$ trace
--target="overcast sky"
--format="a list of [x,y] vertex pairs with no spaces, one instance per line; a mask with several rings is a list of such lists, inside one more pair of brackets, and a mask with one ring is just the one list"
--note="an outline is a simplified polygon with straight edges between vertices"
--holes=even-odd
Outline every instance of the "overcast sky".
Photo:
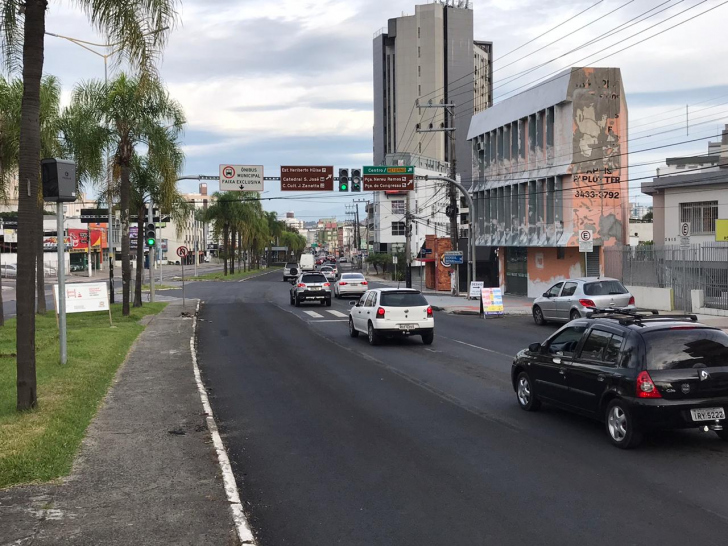
[[[184,136],[185,174],[217,174],[219,163],[263,164],[267,175],[278,175],[280,165],[315,164],[354,167],[372,164],[372,35],[387,23],[387,19],[414,12],[414,0],[182,0],[179,24],[172,35],[160,69],[173,97],[182,103],[189,121]],[[494,41],[496,102],[510,96],[507,92],[569,65],[618,66],[622,71],[630,118],[630,152],[718,134],[720,123],[728,123],[728,74],[725,69],[728,56],[728,5],[719,6],[726,0],[605,0],[576,18],[514,53],[508,53],[594,4],[597,0],[474,0],[475,39]],[[103,60],[66,41],[47,36],[45,72],[59,77],[64,87],[66,101],[74,84],[82,79],[103,78]],[[277,182],[268,182],[265,197],[306,197],[302,200],[268,201],[264,206],[281,214],[290,209],[305,220],[344,215],[344,203],[350,203],[352,196],[279,193]],[[47,21],[47,31],[93,41],[98,40],[82,13],[69,2],[51,1]],[[630,155],[630,165],[659,161],[668,156],[707,152],[707,140]],[[616,55],[595,61],[716,6],[720,7]],[[653,174],[657,163],[631,168],[632,187],[639,188],[639,178]],[[642,15],[633,26],[560,58],[559,57]],[[689,137],[685,130],[685,105],[689,103],[693,122]],[[550,61],[546,66],[508,83],[509,77]],[[197,182],[179,183],[182,191],[196,191]],[[211,181],[210,192],[218,185]]]

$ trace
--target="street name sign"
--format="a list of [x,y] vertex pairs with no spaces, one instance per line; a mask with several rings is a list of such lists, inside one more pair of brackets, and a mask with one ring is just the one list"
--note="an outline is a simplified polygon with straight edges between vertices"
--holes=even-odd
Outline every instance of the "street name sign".
[[219,191],[245,191],[262,192],[264,189],[264,170],[262,165],[240,165],[220,164],[219,178],[220,184]]
[[333,166],[281,166],[281,191],[333,191],[334,170]]
[[445,265],[460,265],[464,263],[463,256],[463,251],[445,251],[442,257],[442,263]]
[[365,166],[363,169],[363,191],[410,191],[414,190],[414,166]]
[[586,253],[593,252],[593,231],[589,230],[579,230],[579,251]]

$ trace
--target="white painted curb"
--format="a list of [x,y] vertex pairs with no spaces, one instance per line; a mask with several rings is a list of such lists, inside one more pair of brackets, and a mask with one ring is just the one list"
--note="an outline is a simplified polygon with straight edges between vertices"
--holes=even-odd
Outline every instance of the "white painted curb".
[[222,474],[224,487],[231,510],[233,519],[239,539],[242,544],[255,544],[253,535],[243,511],[239,493],[226,450],[221,439],[201,376],[197,361],[195,340],[197,321],[200,305],[198,301],[193,321],[193,331],[190,341],[190,348],[195,378],[202,403],[206,416],[207,425],[210,432],[217,455]]

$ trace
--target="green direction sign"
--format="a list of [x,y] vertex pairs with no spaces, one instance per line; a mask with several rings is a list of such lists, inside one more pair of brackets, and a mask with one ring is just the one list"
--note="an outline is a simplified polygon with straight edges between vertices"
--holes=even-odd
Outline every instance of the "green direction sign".
[[401,175],[405,174],[414,175],[414,166],[363,166],[363,175]]

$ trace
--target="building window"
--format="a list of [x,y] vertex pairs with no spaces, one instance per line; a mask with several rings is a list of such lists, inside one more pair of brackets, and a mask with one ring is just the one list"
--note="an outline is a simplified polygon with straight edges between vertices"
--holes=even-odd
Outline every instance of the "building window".
[[418,58],[422,57],[421,56],[421,48],[422,47],[418,46]]
[[418,76],[422,77],[421,76],[421,65],[418,65]]
[[405,201],[403,200],[399,200],[395,201],[391,201],[391,208],[392,214],[399,214],[404,215],[405,213]]
[[706,202],[680,203],[680,212],[681,222],[688,222],[690,225],[691,233],[695,235],[715,233],[715,222],[718,217],[718,201],[710,201]]
[[417,30],[418,36],[419,39],[421,36],[421,30],[419,26]]
[[547,109],[546,126],[546,142],[547,146],[554,146],[554,135],[555,113],[555,107],[552,106]]
[[392,222],[392,235],[395,236],[405,236],[406,234],[406,230],[405,223],[403,222]]

